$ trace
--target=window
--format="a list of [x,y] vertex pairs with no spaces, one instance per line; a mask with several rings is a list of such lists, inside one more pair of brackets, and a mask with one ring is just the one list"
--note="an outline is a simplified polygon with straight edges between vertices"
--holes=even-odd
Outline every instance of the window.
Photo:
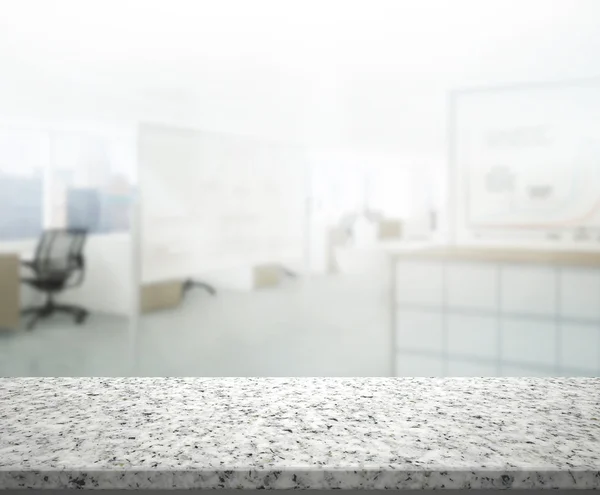
[[37,238],[43,229],[44,221],[44,181],[47,168],[48,152],[48,137],[42,133],[31,131],[0,129],[0,241],[16,241]]
[[131,153],[132,147],[122,140],[101,136],[53,133],[52,140],[52,156],[51,195],[53,199],[53,206],[51,222],[55,226],[86,228],[92,233],[126,232],[130,230],[131,220],[131,210],[134,187],[134,159]]
[[132,205],[135,180],[135,160],[133,143],[126,139],[107,135],[0,128],[0,241],[18,241],[38,238],[44,228],[84,227],[92,233],[126,232],[130,230]]

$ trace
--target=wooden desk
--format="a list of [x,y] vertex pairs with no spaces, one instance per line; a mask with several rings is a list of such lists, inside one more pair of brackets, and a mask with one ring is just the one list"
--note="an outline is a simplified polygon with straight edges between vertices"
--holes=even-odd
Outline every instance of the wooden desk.
[[559,266],[600,267],[600,252],[563,251],[515,248],[485,248],[441,247],[437,246],[423,249],[403,250],[391,254],[398,259],[416,259],[434,261],[456,261],[502,263],[517,263]]
[[20,321],[20,258],[18,254],[0,254],[0,329],[18,329]]

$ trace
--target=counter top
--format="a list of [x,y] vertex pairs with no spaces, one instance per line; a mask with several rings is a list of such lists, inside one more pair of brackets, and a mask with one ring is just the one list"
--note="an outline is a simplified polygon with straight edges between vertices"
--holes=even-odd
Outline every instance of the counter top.
[[171,488],[323,489],[334,488],[364,489],[517,488],[600,488],[600,379],[588,378],[268,378],[0,378],[0,488],[112,488],[116,489]]
[[523,263],[570,266],[600,267],[600,252],[584,251],[563,251],[544,249],[504,248],[433,246],[429,247],[389,250],[393,257],[398,259],[411,258],[451,261],[472,261],[506,263]]

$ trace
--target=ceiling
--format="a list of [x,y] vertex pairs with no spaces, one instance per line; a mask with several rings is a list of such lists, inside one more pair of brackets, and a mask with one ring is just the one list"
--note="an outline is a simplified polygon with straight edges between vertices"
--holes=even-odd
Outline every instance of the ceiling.
[[0,69],[5,101],[19,91],[23,102],[50,87],[68,101],[75,89],[102,97],[153,115],[173,115],[209,127],[333,142],[388,143],[398,141],[401,134],[406,141],[443,139],[444,106],[446,90],[455,87],[600,75],[600,0],[145,0],[0,0]]

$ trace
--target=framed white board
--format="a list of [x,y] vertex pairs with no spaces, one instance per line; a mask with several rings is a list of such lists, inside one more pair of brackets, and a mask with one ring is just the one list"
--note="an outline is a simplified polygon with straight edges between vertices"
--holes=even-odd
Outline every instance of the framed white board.
[[568,245],[600,246],[600,79],[577,82],[521,86],[455,92],[452,97],[451,135],[451,162],[454,168],[452,188],[455,240],[460,243],[485,242],[537,242]]
[[276,144],[239,136],[193,130],[144,125],[139,130],[139,148],[141,195],[141,213],[142,281],[167,278],[195,276],[210,271],[246,267],[262,263],[301,263],[305,255],[307,181],[307,168],[304,153],[301,148]]

